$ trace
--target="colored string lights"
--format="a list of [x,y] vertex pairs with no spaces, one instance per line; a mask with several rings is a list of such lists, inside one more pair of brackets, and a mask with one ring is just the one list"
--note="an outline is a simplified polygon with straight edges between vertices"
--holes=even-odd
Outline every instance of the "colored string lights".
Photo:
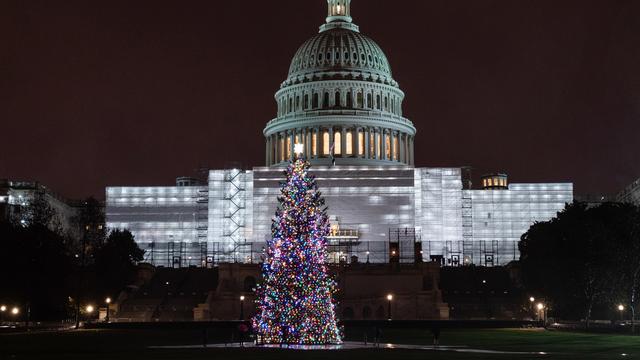
[[272,226],[272,239],[267,242],[262,272],[263,278],[257,289],[257,314],[252,321],[254,329],[262,342],[269,344],[277,344],[281,343],[307,345],[322,344],[337,344],[341,342],[335,314],[335,304],[333,296],[337,290],[336,282],[330,277],[326,263],[327,251],[327,236],[330,228],[324,200],[319,191],[314,177],[309,174],[310,164],[302,158],[298,158],[288,166],[286,173],[286,182],[282,182],[278,208]]

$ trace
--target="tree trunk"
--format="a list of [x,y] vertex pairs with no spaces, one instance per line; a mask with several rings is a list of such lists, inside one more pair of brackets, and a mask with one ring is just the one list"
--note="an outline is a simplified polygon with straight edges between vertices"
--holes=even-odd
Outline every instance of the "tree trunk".
[[631,308],[632,314],[632,335],[635,335],[636,331],[635,329],[636,327],[636,316],[635,305],[632,304]]
[[586,316],[585,329],[588,330],[589,330],[590,326],[590,321],[592,312],[593,304],[593,300],[590,300],[589,303],[587,310]]

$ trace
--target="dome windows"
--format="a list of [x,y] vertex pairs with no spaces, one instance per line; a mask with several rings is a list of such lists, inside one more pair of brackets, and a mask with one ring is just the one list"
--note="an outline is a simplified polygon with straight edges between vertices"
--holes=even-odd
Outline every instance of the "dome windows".
[[346,132],[346,147],[345,152],[346,150],[346,155],[350,156],[353,155],[353,134],[351,130],[350,130]]
[[312,156],[316,156],[318,155],[317,146],[317,133],[315,132],[313,132],[312,137],[312,145],[311,143],[312,149],[311,148],[312,153]]
[[325,156],[329,156],[330,154],[330,137],[329,132],[325,130],[323,134],[323,155]]
[[342,136],[341,132],[337,131],[334,134],[334,143],[332,144],[334,149],[333,154],[337,156],[342,155]]

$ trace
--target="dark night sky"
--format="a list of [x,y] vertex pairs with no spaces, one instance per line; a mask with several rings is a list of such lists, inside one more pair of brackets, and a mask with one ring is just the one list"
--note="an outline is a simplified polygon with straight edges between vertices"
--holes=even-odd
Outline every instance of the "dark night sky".
[[[0,178],[37,180],[69,197],[104,196],[105,185],[171,185],[177,175],[191,175],[200,165],[218,169],[235,160],[251,166],[264,164],[263,125],[275,115],[274,93],[287,74],[290,61],[298,46],[314,34],[325,19],[325,0],[230,1],[1,0],[0,5],[0,121],[1,127]],[[417,126],[416,158],[418,166],[473,166],[475,176],[490,171],[507,171],[514,182],[574,181],[577,193],[615,193],[640,175],[640,0],[353,0],[354,21],[387,52],[397,80],[407,95],[404,112]]]

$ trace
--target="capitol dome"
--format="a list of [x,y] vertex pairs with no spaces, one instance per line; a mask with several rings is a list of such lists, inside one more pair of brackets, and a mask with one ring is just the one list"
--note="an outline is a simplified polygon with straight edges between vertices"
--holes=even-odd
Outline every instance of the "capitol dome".
[[351,79],[356,78],[397,86],[397,84],[393,79],[390,65],[383,51],[373,40],[358,32],[342,28],[334,28],[322,32],[305,42],[296,53],[291,64],[288,78],[282,86],[288,86],[298,83],[320,79]]
[[360,33],[359,27],[351,21],[351,0],[328,0],[328,16],[319,33],[308,40],[299,48],[292,60],[288,76],[275,96],[278,106],[277,117],[268,123],[264,131],[267,144],[266,155],[267,166],[279,166],[287,163],[293,158],[294,144],[304,144],[304,156],[314,165],[414,165],[413,148],[416,130],[411,121],[402,116],[403,93],[393,78],[390,64],[382,49],[370,38]]

